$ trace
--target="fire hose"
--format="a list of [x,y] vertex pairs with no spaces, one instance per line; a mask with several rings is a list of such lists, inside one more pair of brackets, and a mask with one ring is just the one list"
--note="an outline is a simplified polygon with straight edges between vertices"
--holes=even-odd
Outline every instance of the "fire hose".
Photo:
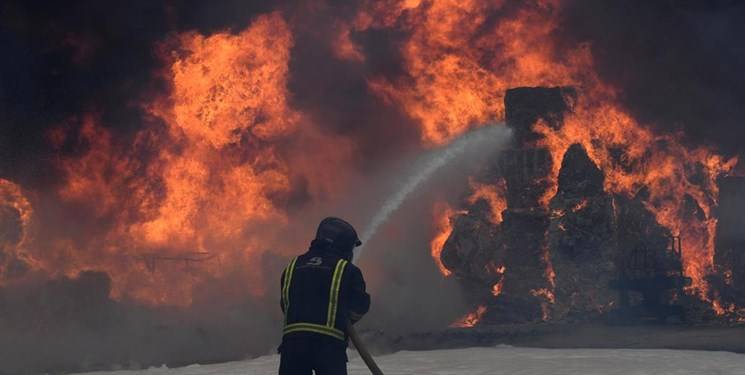
[[373,375],[383,375],[383,373],[377,365],[375,361],[372,356],[363,343],[350,322],[347,327],[347,332],[350,339],[354,345],[363,360]]
[[[351,322],[347,322],[347,332],[350,339],[365,363],[370,370],[373,375],[383,375],[383,373],[377,365],[374,359],[358,335]],[[355,258],[351,261],[354,262]]]

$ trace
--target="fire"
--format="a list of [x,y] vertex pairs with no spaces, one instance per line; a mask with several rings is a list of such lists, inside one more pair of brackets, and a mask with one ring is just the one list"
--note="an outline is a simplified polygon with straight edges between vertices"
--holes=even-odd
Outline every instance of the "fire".
[[[113,278],[113,297],[127,296],[146,303],[183,305],[191,303],[192,287],[230,270],[220,263],[226,261],[234,267],[257,267],[255,258],[271,241],[276,232],[264,230],[247,235],[251,227],[280,228],[289,220],[276,199],[290,193],[290,166],[277,150],[276,142],[296,133],[302,116],[287,104],[288,63],[293,40],[289,26],[277,12],[257,18],[249,27],[237,34],[222,32],[206,36],[193,32],[178,35],[160,47],[166,65],[162,74],[170,83],[169,94],[145,105],[151,115],[165,123],[166,133],[147,128],[138,135],[133,149],[119,149],[95,115],[85,116],[80,136],[91,147],[83,156],[62,160],[61,169],[67,173],[67,182],[58,192],[64,200],[91,203],[96,215],[116,223],[105,237],[106,246],[89,259],[82,255],[66,265],[65,273],[71,274],[85,268],[104,269]],[[167,272],[152,272],[141,259],[188,259],[193,253],[210,254],[201,260],[198,269],[174,269]],[[254,272],[247,291],[255,295],[264,294],[260,272]],[[137,157],[146,145],[157,145],[153,159],[144,164]],[[130,258],[128,266],[120,266],[123,253]],[[49,137],[60,141],[59,133]]]
[[[49,256],[26,260],[54,274],[74,274],[83,269],[105,270],[113,279],[114,296],[155,304],[190,304],[194,287],[236,268],[260,269],[256,260],[263,250],[283,242],[280,229],[288,223],[287,202],[293,194],[293,177],[307,181],[309,195],[320,196],[332,190],[333,181],[312,167],[322,163],[335,169],[352,158],[352,146],[323,134],[307,115],[290,105],[290,61],[294,44],[293,27],[277,12],[258,16],[243,30],[216,32],[208,36],[195,32],[180,33],[156,46],[164,67],[158,72],[167,84],[167,91],[141,104],[150,118],[130,144],[122,145],[94,111],[68,120],[79,125],[76,142],[86,145],[84,154],[59,157],[59,169],[65,179],[56,192],[65,203],[84,204],[92,218],[105,226],[83,242],[61,237],[38,249]],[[534,129],[543,135],[536,145],[548,148],[553,162],[548,191],[541,201],[546,209],[557,188],[557,178],[564,153],[571,144],[581,143],[592,160],[604,171],[606,192],[632,196],[645,186],[651,192],[647,204],[659,223],[683,238],[684,273],[693,279],[690,291],[722,311],[731,310],[711,297],[705,276],[713,270],[718,175],[734,169],[737,159],[727,160],[705,147],[689,148],[679,134],[657,134],[633,118],[618,100],[615,88],[603,82],[595,72],[591,45],[557,46],[554,36],[558,31],[559,0],[539,0],[520,7],[506,1],[448,0],[378,0],[365,2],[354,19],[338,21],[331,42],[334,55],[353,64],[367,61],[366,51],[355,43],[354,33],[375,29],[397,29],[401,74],[364,76],[370,90],[389,105],[395,106],[414,121],[424,147],[442,145],[476,126],[505,120],[504,99],[506,89],[522,86],[576,86],[581,92],[558,131],[539,120]],[[18,185],[0,179],[0,207],[9,206],[19,213],[23,229],[20,240],[10,245],[17,254],[29,254],[33,209]],[[493,184],[471,183],[470,204],[482,199],[490,204],[492,224],[499,225],[506,206],[504,181]],[[436,234],[430,244],[432,256],[442,275],[450,276],[439,257],[452,229],[455,209],[435,206]],[[151,272],[139,260],[155,254],[166,259],[207,253],[211,256],[197,269]],[[307,138],[333,151],[334,156],[299,155],[283,148],[292,140]],[[534,292],[553,302],[554,274],[547,250],[545,254],[547,288]],[[71,135],[65,123],[48,134],[53,146],[61,148]],[[253,272],[246,287],[254,296],[265,293],[261,272]],[[691,213],[684,202],[693,202],[702,214]],[[486,308],[478,308],[472,320],[478,321]],[[501,293],[501,281],[492,288],[493,295]],[[588,203],[584,200],[570,210],[579,211]]]
[[732,285],[733,280],[732,279],[732,270],[727,270],[723,272],[724,281],[726,285]]
[[368,6],[358,17],[355,27],[361,30],[374,27],[384,27],[399,23],[409,35],[401,49],[409,79],[396,81],[376,77],[370,83],[372,89],[388,100],[399,105],[414,118],[420,121],[423,141],[434,145],[445,143],[477,125],[504,119],[504,93],[508,88],[521,86],[561,86],[576,83],[576,78],[582,70],[579,64],[589,60],[588,50],[579,49],[567,57],[566,65],[556,61],[554,48],[548,41],[556,25],[551,8],[557,5],[554,1],[542,1],[532,7],[518,11],[513,17],[490,25],[486,14],[504,12],[509,2],[465,1],[406,2],[389,0],[368,2]]
[[537,297],[539,296],[544,298],[551,303],[555,303],[555,298],[554,293],[550,290],[546,288],[540,288],[538,289],[534,289],[530,291],[530,294]]
[[499,282],[493,285],[492,290],[492,295],[496,297],[500,295],[501,295],[503,289],[504,279],[503,277]]
[[[530,294],[536,297],[541,297],[545,300],[541,302],[542,318],[543,321],[547,321],[550,320],[551,316],[549,304],[555,304],[555,296],[552,290],[549,289],[545,288],[541,288],[539,289],[534,289],[530,291]],[[553,290],[554,285],[551,285],[551,287]]]
[[[18,236],[11,241],[17,249],[23,248],[28,242],[30,234],[29,233],[30,225],[33,214],[33,208],[19,186],[10,181],[0,178],[0,206],[6,206],[15,210],[19,220],[20,228],[20,232]],[[10,233],[3,232],[3,240],[10,240]]]
[[498,282],[492,286],[492,295],[496,297],[500,295],[501,295],[503,289],[504,283],[504,274],[506,271],[506,267],[503,265],[501,265],[497,267],[493,267],[493,272],[498,275],[500,276],[500,278],[499,282]]
[[453,209],[445,203],[440,203],[435,206],[436,218],[438,218],[436,224],[436,236],[431,240],[430,245],[431,255],[441,274],[446,277],[450,276],[453,273],[445,267],[441,259],[441,254],[445,243],[452,232],[453,228],[452,218],[457,214],[465,212],[463,211],[457,211]]
[[[737,160],[726,160],[707,149],[686,147],[678,134],[656,134],[628,114],[618,102],[615,89],[602,82],[595,72],[590,46],[580,45],[559,50],[551,36],[557,29],[556,10],[562,6],[559,1],[545,0],[509,11],[508,2],[458,1],[408,2],[389,0],[372,2],[360,13],[353,27],[358,30],[399,26],[407,32],[401,48],[407,79],[393,80],[378,76],[370,80],[370,87],[383,98],[399,106],[420,123],[422,140],[429,144],[441,144],[479,124],[504,119],[503,97],[506,89],[521,86],[572,86],[580,88],[579,100],[575,102],[561,129],[555,130],[540,122],[534,127],[545,136],[538,144],[550,150],[553,160],[553,170],[549,178],[550,188],[541,201],[546,208],[556,191],[558,173],[564,153],[572,143],[581,143],[591,158],[606,174],[605,187],[607,192],[632,196],[643,187],[649,187],[650,197],[647,204],[659,223],[683,238],[684,273],[693,279],[691,290],[705,300],[710,300],[705,275],[713,271],[714,242],[716,219],[712,213],[717,194],[715,177],[732,169]],[[693,200],[703,213],[703,218],[685,214],[685,199]],[[484,15],[502,11],[510,13],[496,22],[489,22]],[[475,195],[484,197],[495,196],[478,186]],[[547,280],[552,283],[552,270],[546,269]]]
[[[546,138],[541,142],[550,149],[554,158],[554,175],[558,176],[558,171],[563,153],[572,143],[582,143],[590,157],[605,173],[605,189],[609,192],[632,196],[643,187],[649,187],[651,196],[646,206],[655,214],[659,223],[669,229],[673,235],[679,235],[684,239],[683,256],[685,274],[693,279],[691,289],[697,292],[702,299],[708,300],[708,287],[704,276],[713,271],[714,240],[716,220],[712,215],[712,209],[716,204],[717,189],[716,180],[717,176],[732,169],[738,163],[736,159],[726,160],[704,148],[691,149],[683,145],[676,135],[656,135],[636,122],[612,103],[604,103],[599,108],[597,103],[580,98],[573,112],[565,121],[564,127],[557,132],[543,124],[538,124],[537,128]],[[703,220],[687,214],[684,208],[686,196],[691,197],[704,214]],[[614,159],[611,150],[620,146],[624,149],[623,160]],[[703,171],[704,180],[698,183],[693,183],[697,167]],[[627,168],[632,164],[636,168]]]
[[296,126],[298,115],[288,108],[286,85],[289,55],[293,40],[288,26],[277,13],[259,18],[248,28],[239,34],[219,33],[206,37],[196,33],[180,34],[177,41],[178,46],[184,50],[183,55],[175,58],[167,72],[172,77],[173,91],[169,103],[158,103],[166,106],[153,108],[154,113],[167,120],[170,131],[175,134],[183,134],[187,140],[199,146],[210,146],[218,149],[249,135],[265,140],[271,140],[287,134]]
[[588,205],[588,201],[585,197],[585,199],[583,199],[572,207],[571,210],[573,212],[577,212],[583,210]]
[[450,325],[451,328],[471,328],[478,324],[487,310],[487,306],[481,305],[473,312],[467,314]]
[[503,265],[497,266],[492,262],[490,262],[487,266],[487,270],[488,270],[498,275],[503,275],[506,271],[506,266]]
[[337,57],[341,59],[359,62],[363,62],[365,58],[359,47],[351,40],[351,27],[347,24],[341,24],[338,28],[338,32],[336,41],[334,44],[334,52]]
[[37,261],[29,251],[28,246],[32,238],[31,228],[34,211],[29,201],[19,186],[10,181],[0,178],[0,225],[0,253],[2,257],[0,261],[0,285],[13,278],[21,275],[14,274],[10,269],[14,264],[22,263],[24,267],[32,269],[38,267]]
[[493,185],[481,184],[472,179],[469,181],[472,191],[472,193],[468,199],[468,204],[473,204],[479,200],[484,200],[488,203],[491,210],[490,221],[496,225],[500,224],[503,220],[502,213],[507,207],[506,196],[505,197],[506,185],[504,179]]
[[[180,150],[166,149],[159,155],[161,169],[155,172],[163,182],[166,197],[149,211],[145,219],[131,224],[127,230],[139,248],[170,252],[185,250],[215,252],[250,267],[250,260],[262,244],[259,237],[248,241],[241,236],[246,224],[270,223],[281,227],[288,219],[273,201],[271,197],[290,193],[289,166],[277,153],[273,143],[283,137],[290,136],[296,129],[301,115],[289,108],[286,100],[289,56],[293,41],[288,25],[277,13],[257,18],[253,24],[239,34],[219,33],[206,37],[196,33],[181,34],[174,42],[182,52],[173,58],[165,73],[172,81],[171,95],[150,106],[151,114],[165,120],[171,138],[180,144]],[[263,294],[263,286],[256,280],[249,287],[253,294]],[[249,153],[230,155],[235,146],[241,146]],[[214,265],[209,273],[222,272]]]

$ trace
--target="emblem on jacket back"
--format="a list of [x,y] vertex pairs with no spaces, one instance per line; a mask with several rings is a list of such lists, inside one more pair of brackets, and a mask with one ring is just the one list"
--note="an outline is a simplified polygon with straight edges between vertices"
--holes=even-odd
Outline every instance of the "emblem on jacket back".
[[313,266],[319,266],[321,265],[323,261],[322,257],[314,257],[310,259],[307,264]]

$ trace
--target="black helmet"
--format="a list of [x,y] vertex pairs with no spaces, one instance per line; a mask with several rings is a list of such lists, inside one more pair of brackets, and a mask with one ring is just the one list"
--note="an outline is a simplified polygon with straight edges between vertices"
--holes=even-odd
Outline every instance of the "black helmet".
[[324,242],[343,254],[346,253],[350,253],[354,247],[360,246],[362,244],[353,226],[347,222],[339,218],[333,217],[327,217],[321,221],[318,227],[315,240]]

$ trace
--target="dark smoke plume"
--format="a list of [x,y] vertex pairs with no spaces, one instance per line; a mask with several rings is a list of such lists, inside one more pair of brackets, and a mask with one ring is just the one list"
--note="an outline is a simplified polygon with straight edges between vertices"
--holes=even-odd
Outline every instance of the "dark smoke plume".
[[745,144],[741,141],[745,136],[745,73],[745,21],[745,3],[738,1],[639,1],[610,0],[606,1],[569,1],[561,10],[562,24],[557,37],[567,44],[589,43],[599,76],[618,89],[622,100],[638,120],[666,131],[683,131],[690,141],[700,144],[711,145],[728,154],[745,153]]

